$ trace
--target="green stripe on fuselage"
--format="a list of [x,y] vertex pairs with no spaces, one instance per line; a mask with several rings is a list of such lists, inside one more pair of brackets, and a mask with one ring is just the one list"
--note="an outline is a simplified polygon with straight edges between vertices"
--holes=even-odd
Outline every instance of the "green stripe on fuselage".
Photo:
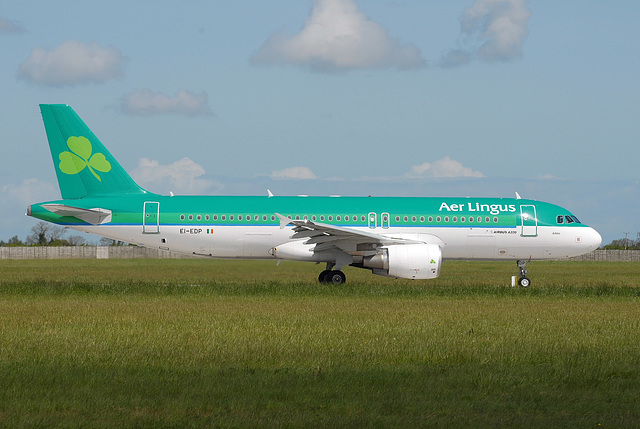
[[[149,194],[112,197],[87,197],[75,200],[64,200],[32,205],[32,215],[43,220],[66,225],[87,225],[74,217],[56,215],[39,206],[54,203],[89,209],[100,208],[111,210],[113,214],[110,224],[127,225],[141,225],[144,202],[159,202],[159,225],[279,225],[279,220],[272,216],[277,213],[296,218],[312,220],[314,215],[317,222],[348,227],[369,227],[369,213],[375,213],[375,227],[429,227],[515,227],[521,225],[521,206],[535,206],[538,226],[584,226],[578,223],[558,224],[556,220],[558,215],[572,215],[569,211],[553,204],[522,199],[474,198],[362,197],[302,197],[176,196],[172,197]],[[383,214],[389,214],[388,222],[383,221]]]

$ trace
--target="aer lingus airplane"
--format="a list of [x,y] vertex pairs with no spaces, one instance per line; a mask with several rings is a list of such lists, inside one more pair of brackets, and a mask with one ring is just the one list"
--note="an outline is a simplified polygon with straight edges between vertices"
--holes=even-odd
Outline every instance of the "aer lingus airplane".
[[526,287],[530,284],[525,267],[529,260],[570,258],[596,249],[601,243],[601,237],[594,229],[583,224],[568,210],[553,204],[519,198],[439,198],[347,197],[265,196],[165,196],[151,193],[138,186],[69,105],[40,105],[62,199],[30,205],[26,213],[30,216],[77,230],[148,247],[219,258],[270,259],[307,261],[326,264],[326,268],[319,276],[319,281],[339,284],[345,282],[344,265],[370,269],[374,274],[407,279],[429,279],[439,277],[442,259],[516,260],[519,268],[519,285]]

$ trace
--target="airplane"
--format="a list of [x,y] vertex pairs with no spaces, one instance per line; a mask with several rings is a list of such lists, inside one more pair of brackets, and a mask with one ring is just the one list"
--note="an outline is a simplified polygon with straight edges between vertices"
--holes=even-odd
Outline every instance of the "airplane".
[[596,230],[582,223],[570,211],[554,204],[521,198],[516,192],[516,198],[388,197],[345,197],[275,196],[269,190],[266,196],[187,196],[161,195],[149,192],[135,182],[69,105],[41,103],[40,107],[62,199],[29,205],[26,215],[70,228],[141,246],[215,258],[292,260],[327,264],[318,277],[320,283],[343,284],[347,279],[341,268],[348,266],[366,269],[377,275],[407,279],[432,279],[440,276],[442,260],[516,260],[518,269],[518,284],[526,288],[531,284],[526,267],[531,260],[562,259],[578,256],[598,248],[603,240]]

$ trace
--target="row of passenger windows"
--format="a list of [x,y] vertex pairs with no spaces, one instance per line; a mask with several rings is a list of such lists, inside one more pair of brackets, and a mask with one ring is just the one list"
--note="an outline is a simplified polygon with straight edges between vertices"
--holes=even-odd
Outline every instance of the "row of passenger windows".
[[[462,223],[468,222],[469,223],[483,223],[483,217],[479,216],[475,219],[472,215],[468,217],[462,216],[459,218],[456,216],[452,216],[451,221],[454,223],[458,223],[459,220]],[[443,218],[445,223],[450,222],[450,217],[448,216],[440,217],[442,216],[437,216],[434,220],[438,223],[442,222]],[[491,217],[488,216],[484,218],[484,223],[491,223]],[[433,215],[428,217],[428,222],[432,223],[434,219]],[[412,215],[411,220],[413,222],[417,222],[417,217]],[[420,222],[425,223],[425,217],[420,215]],[[404,215],[403,220],[404,222],[408,222],[409,217]],[[493,217],[493,222],[496,223],[498,222],[498,217]],[[396,215],[396,222],[400,222],[400,217]]]
[[[224,221],[228,220],[232,221],[236,219],[236,215],[218,215],[216,214],[211,216],[209,215],[195,215],[195,216],[191,214],[187,215],[181,214],[179,219],[183,221],[187,218],[190,222],[194,220],[201,221],[203,220],[208,221],[212,220],[217,221],[219,220]],[[253,220],[256,221],[260,221],[261,218],[263,222],[266,221],[270,218],[266,215],[262,215],[262,218],[258,215],[254,215]],[[252,221],[252,216],[247,214],[245,218],[243,215],[237,215],[237,220],[242,221],[244,218],[247,221]],[[272,221],[276,221],[276,216],[271,214],[270,219]]]
[[[439,223],[443,222],[447,223],[451,222],[456,223],[484,223],[486,224],[498,222],[498,217],[485,217],[479,216],[475,218],[472,216],[467,217],[463,216],[459,217],[439,216],[434,217],[416,216],[395,216],[395,223],[405,222],[409,222],[409,218],[414,223],[419,220],[422,224],[426,221]],[[261,221],[276,220],[276,215],[227,215],[196,215],[190,214],[188,215],[180,214],[180,220],[199,221],[203,220],[208,221],[212,220],[231,221]],[[358,222],[358,215],[335,215],[335,221],[340,222]],[[321,216],[311,215],[311,221],[334,221],[334,215],[319,215]],[[309,221],[309,216],[298,216],[288,216],[289,219],[302,220]],[[383,225],[389,223],[389,214],[382,214],[381,221]],[[370,215],[369,224],[375,224],[377,220],[376,215]],[[359,219],[363,223],[367,221],[367,217],[363,215]]]

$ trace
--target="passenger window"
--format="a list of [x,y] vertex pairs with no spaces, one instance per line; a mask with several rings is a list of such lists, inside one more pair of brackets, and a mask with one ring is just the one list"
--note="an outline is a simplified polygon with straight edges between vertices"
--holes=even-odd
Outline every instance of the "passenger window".
[[457,223],[458,219],[457,216],[454,216],[452,220],[453,220],[454,223]]
[[225,221],[226,219],[226,215],[222,215],[221,218],[222,221]]
[[428,222],[431,223],[433,222],[433,217],[431,216],[428,217]]
[[436,220],[438,223],[441,222],[441,216],[437,216]]

